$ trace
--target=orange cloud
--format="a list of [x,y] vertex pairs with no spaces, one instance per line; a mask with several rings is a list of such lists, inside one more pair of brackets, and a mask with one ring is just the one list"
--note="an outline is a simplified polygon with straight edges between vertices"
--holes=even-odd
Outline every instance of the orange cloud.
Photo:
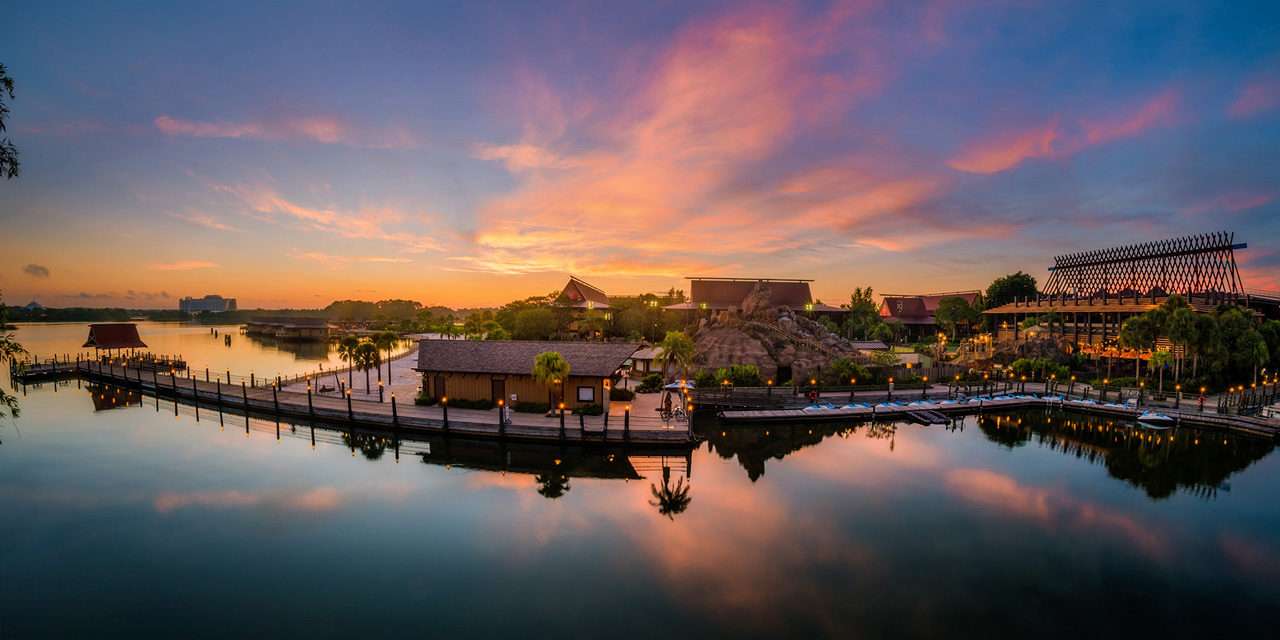
[[1228,108],[1228,115],[1235,119],[1247,118],[1272,109],[1280,105],[1280,80],[1273,78],[1259,78],[1245,85],[1240,91],[1236,98]]
[[280,491],[264,493],[249,492],[237,490],[200,491],[186,492],[164,492],[157,495],[152,502],[153,509],[160,513],[169,513],[186,508],[201,507],[224,509],[256,507],[260,506],[293,511],[331,511],[341,506],[344,497],[334,487],[318,487],[304,491]]
[[[758,255],[804,247],[822,239],[810,233],[815,224],[801,220],[820,216],[815,199],[849,198],[842,209],[883,210],[890,188],[868,183],[858,194],[801,193],[803,185],[777,186],[773,177],[763,181],[747,177],[757,164],[771,160],[810,128],[830,123],[860,99],[877,91],[886,75],[874,43],[842,37],[838,29],[862,14],[858,4],[839,4],[829,14],[806,21],[781,8],[762,7],[732,12],[688,25],[643,68],[652,70],[627,81],[637,89],[602,102],[599,95],[585,101],[563,96],[530,73],[520,75],[521,110],[529,104],[523,138],[518,143],[477,145],[475,156],[501,162],[523,180],[513,193],[490,201],[481,210],[473,251],[458,258],[459,268],[526,274],[542,270],[595,272],[604,275],[685,275],[692,269],[702,271],[741,255]],[[708,237],[715,240],[690,248],[675,238]],[[777,195],[804,197],[803,207],[776,200]],[[593,106],[574,111],[567,107],[581,101]]]
[[172,217],[200,226],[219,231],[240,232],[241,229],[228,224],[215,217],[209,215],[198,213],[192,213],[190,214],[171,214]]
[[158,271],[186,271],[215,268],[221,266],[216,263],[205,260],[184,260],[168,263],[152,263],[147,266],[148,269]]

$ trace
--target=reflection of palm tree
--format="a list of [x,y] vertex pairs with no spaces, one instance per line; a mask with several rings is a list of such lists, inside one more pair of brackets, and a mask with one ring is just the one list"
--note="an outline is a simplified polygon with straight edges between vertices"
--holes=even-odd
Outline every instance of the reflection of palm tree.
[[569,480],[567,476],[556,471],[551,471],[538,475],[535,479],[539,486],[537,491],[541,496],[551,499],[555,499],[560,497],[570,490]]
[[387,447],[387,439],[382,437],[369,434],[351,434],[344,431],[342,438],[345,444],[350,448],[359,449],[364,457],[369,460],[379,460],[383,455]]
[[690,485],[685,485],[685,479],[682,475],[673,487],[669,481],[669,477],[664,477],[661,490],[651,483],[651,492],[655,499],[650,501],[651,506],[657,507],[660,514],[674,521],[674,516],[685,511],[691,502],[689,495]]

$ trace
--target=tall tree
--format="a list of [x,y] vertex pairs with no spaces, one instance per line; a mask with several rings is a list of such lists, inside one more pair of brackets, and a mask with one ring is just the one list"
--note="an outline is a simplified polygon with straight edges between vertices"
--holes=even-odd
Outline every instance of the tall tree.
[[[4,175],[8,180],[20,175],[20,163],[18,157],[18,151],[9,139],[0,137],[0,175]],[[6,121],[10,111],[5,96],[10,100],[15,99],[14,84],[4,64],[0,64],[0,132],[6,131]]]
[[1135,359],[1135,378],[1141,378],[1141,352],[1152,349],[1155,345],[1156,335],[1154,323],[1144,314],[1126,320],[1121,326],[1119,337],[1120,344],[1135,350],[1139,353]]
[[845,328],[846,336],[850,339],[871,339],[871,332],[876,325],[881,322],[879,315],[879,308],[873,298],[873,291],[871,287],[862,288],[858,286],[851,294],[849,304],[844,306],[848,311],[845,321]]
[[366,394],[371,391],[370,385],[369,370],[376,368],[380,368],[380,352],[376,344],[370,341],[361,341],[356,348],[354,359],[355,365],[363,371],[366,379]]
[[548,351],[540,353],[535,356],[532,371],[532,375],[534,379],[548,388],[548,406],[550,412],[556,410],[554,395],[557,384],[563,388],[564,382],[571,372],[571,366],[559,352]]
[[1197,325],[1194,311],[1186,307],[1181,307],[1173,310],[1169,315],[1165,328],[1167,337],[1177,348],[1177,363],[1175,367],[1175,382],[1180,382],[1186,354],[1196,342]]
[[668,331],[666,335],[660,344],[662,351],[658,358],[662,366],[662,376],[665,381],[669,366],[674,365],[680,370],[682,379],[687,379],[689,369],[696,353],[696,346],[693,340],[686,333],[675,331]]
[[338,344],[337,349],[340,359],[348,365],[349,380],[347,387],[349,390],[353,385],[353,372],[357,362],[357,350],[360,344],[360,340],[354,336],[346,336],[341,339]]
[[935,314],[936,320],[951,336],[953,340],[958,338],[958,330],[961,326],[970,327],[980,319],[980,312],[969,304],[963,297],[953,296],[944,298],[939,301]]
[[[13,334],[7,332],[7,312],[1,296],[0,299],[0,363],[22,356],[27,352],[14,338]],[[15,417],[19,415],[19,410],[17,397],[8,394],[0,387],[0,418],[4,417],[6,412],[11,416]]]
[[1021,271],[998,278],[989,285],[986,291],[985,302],[988,308],[994,308],[1012,302],[1016,299],[1034,298],[1037,294],[1037,284],[1034,277]]

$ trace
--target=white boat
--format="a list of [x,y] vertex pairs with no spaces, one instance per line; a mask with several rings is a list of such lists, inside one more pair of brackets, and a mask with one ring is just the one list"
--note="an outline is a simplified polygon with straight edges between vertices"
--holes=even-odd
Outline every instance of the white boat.
[[1143,412],[1137,419],[1140,425],[1144,427],[1158,429],[1166,429],[1175,425],[1177,420],[1167,415],[1153,412]]

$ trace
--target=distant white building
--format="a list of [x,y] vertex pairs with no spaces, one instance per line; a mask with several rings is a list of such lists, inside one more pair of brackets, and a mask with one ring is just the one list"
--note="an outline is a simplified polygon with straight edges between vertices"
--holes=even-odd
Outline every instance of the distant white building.
[[36,311],[43,310],[44,306],[33,300],[23,307],[22,308],[26,311]]
[[179,302],[179,310],[185,313],[194,314],[205,312],[219,313],[236,310],[236,298],[224,298],[219,295],[207,295],[202,298],[183,297]]

